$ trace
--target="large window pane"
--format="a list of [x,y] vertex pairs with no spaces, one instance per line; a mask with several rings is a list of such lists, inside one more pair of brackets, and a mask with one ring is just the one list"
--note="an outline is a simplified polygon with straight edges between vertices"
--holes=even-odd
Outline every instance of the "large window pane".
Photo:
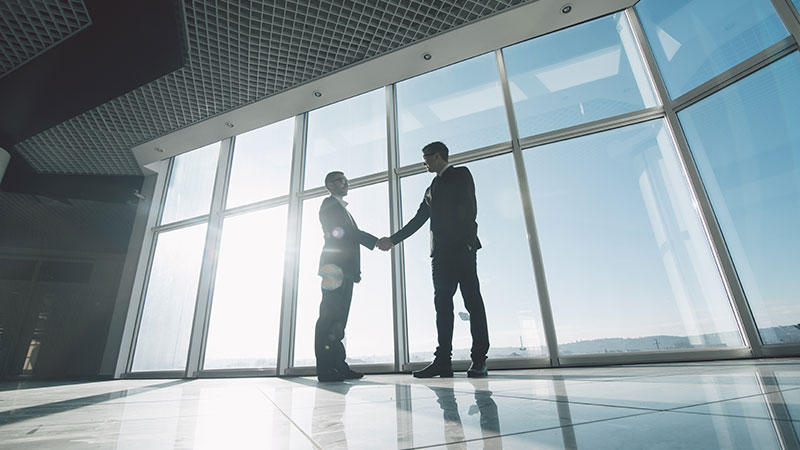
[[289,180],[292,158],[294,126],[295,118],[291,118],[254,130],[236,137],[227,200],[227,209],[287,194],[289,189]]
[[304,185],[306,189],[322,186],[326,173],[335,170],[343,171],[351,179],[387,170],[386,119],[386,91],[382,88],[309,112],[307,153]]
[[800,201],[800,87],[800,56],[796,52],[679,113],[680,119],[710,198],[764,342],[770,344],[800,341],[800,331],[795,327],[800,321]]
[[[391,363],[394,358],[391,269],[390,254],[376,249],[370,251],[361,246],[362,281],[354,286],[351,307],[345,335],[345,344],[347,352],[347,362],[351,364],[368,363]],[[294,360],[294,366],[315,365],[314,346],[314,327],[319,314],[319,306],[321,298],[321,278],[317,275],[320,255],[324,242],[318,212],[324,196],[303,202],[303,209],[300,266]],[[383,183],[351,190],[345,198],[349,204],[347,208],[357,222],[359,228],[379,237],[389,235],[389,216],[387,184]]]
[[666,127],[659,120],[530,149],[524,152],[560,351],[564,354],[651,351],[711,347],[738,347],[743,345],[732,310]]
[[658,105],[629,24],[623,12],[612,15],[512,46],[503,50],[520,136],[529,136]]
[[209,213],[212,193],[214,185],[220,144],[216,143],[191,151],[175,157],[167,189],[167,195],[161,222],[165,224],[202,215]]
[[508,126],[494,53],[489,53],[401,82],[397,84],[400,161],[402,166],[419,162],[422,146],[434,141],[443,141],[453,154],[510,140]]
[[196,298],[207,225],[201,224],[159,234],[149,278],[133,361],[132,371],[175,370],[185,369]]
[[642,0],[636,4],[636,9],[670,94],[674,99],[788,36],[785,28],[768,0]]
[[281,206],[225,219],[223,229],[205,356],[204,369],[276,367],[280,312],[282,293],[284,254],[286,235],[287,206]]
[[[478,251],[478,271],[486,310],[491,346],[488,357],[493,358],[527,357],[547,355],[541,320],[517,180],[512,158],[509,154],[467,164],[475,179],[478,210],[479,237],[484,247]],[[404,242],[404,250],[410,357],[413,362],[430,360],[437,345],[428,224]],[[471,338],[467,313],[460,292],[454,297],[455,319],[453,347],[454,359],[469,360]],[[432,178],[432,174],[422,174],[402,179],[403,216],[406,221],[413,217]]]

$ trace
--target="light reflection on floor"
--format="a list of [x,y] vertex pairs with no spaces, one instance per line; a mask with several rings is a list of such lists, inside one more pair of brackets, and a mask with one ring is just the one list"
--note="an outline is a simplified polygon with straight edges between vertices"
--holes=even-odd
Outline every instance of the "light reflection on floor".
[[167,380],[120,380],[86,383],[0,383],[0,448],[29,449],[250,449],[382,449],[405,448],[478,449],[621,449],[625,448],[694,449],[800,449],[800,359],[760,360],[585,368],[491,371],[489,379],[475,380],[458,373],[454,379],[417,380],[407,375],[369,375],[362,380],[344,383],[318,383],[312,378],[278,378]]

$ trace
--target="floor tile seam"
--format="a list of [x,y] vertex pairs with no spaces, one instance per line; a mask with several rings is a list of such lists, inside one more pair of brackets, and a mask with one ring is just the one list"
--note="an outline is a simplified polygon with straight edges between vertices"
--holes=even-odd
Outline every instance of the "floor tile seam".
[[790,423],[796,423],[800,424],[800,419],[788,419],[768,417],[760,417],[756,416],[735,414],[713,413],[704,412],[696,411],[663,411],[670,413],[700,415],[720,417],[729,417],[747,419],[761,420],[776,421]]
[[783,391],[768,391],[770,392],[746,395],[735,397],[705,402],[689,405],[682,406],[666,409],[664,411],[676,411],[682,409],[693,407],[703,406],[733,401],[753,398],[760,397],[765,397],[770,394],[771,394]]
[[585,425],[604,422],[617,420],[640,416],[660,413],[662,411],[649,411],[637,414],[633,414],[617,417],[594,420],[549,427],[533,430],[521,431],[509,433],[499,434],[495,436],[461,440],[415,447],[404,448],[403,450],[415,450],[433,448],[447,446],[451,446],[455,444],[484,441],[488,440],[497,439],[541,432],[555,430],[563,428],[583,426]]
[[257,388],[261,393],[280,413],[284,418],[296,428],[301,434],[307,438],[312,445],[318,450],[324,450],[324,448],[311,436],[301,427],[261,389],[257,387]]

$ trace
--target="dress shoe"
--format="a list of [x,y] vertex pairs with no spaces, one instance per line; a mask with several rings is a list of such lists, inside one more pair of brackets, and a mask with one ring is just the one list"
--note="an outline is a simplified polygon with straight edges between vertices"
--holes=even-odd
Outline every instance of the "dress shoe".
[[364,377],[364,374],[360,372],[352,370],[351,368],[347,367],[347,368],[338,370],[340,374],[345,378],[343,379],[359,379]]
[[479,364],[480,363],[473,362],[469,368],[466,375],[470,378],[483,378],[488,376],[488,369],[485,361]]
[[435,360],[423,369],[412,372],[414,378],[431,378],[437,376],[444,378],[448,378],[453,377],[453,373],[452,366],[450,361],[439,361]]
[[340,382],[345,380],[345,376],[336,369],[329,369],[318,372],[318,381],[323,382]]

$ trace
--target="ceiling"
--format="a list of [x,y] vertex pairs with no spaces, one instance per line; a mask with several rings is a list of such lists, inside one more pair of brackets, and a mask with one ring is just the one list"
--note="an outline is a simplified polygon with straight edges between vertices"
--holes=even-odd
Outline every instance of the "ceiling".
[[[458,27],[535,0],[381,0],[253,1],[175,0],[179,11],[167,20],[156,21],[152,12],[166,2],[150,1],[127,2],[32,0],[30,8],[21,8],[10,14],[0,6],[6,32],[0,33],[0,96],[5,92],[19,99],[44,97],[39,92],[85,64],[73,64],[61,57],[57,71],[61,76],[36,86],[43,70],[52,75],[54,67],[38,63],[59,53],[60,49],[101,27],[101,19],[92,13],[102,3],[138,8],[124,15],[128,25],[134,16],[150,20],[131,30],[120,22],[71,50],[75,59],[87,58],[80,49],[97,41],[116,46],[127,35],[139,33],[131,41],[141,46],[106,55],[104,61],[87,63],[92,69],[73,82],[87,82],[91,89],[65,103],[60,119],[43,124],[31,119],[15,128],[5,125],[20,115],[0,100],[0,129],[15,156],[20,156],[39,174],[142,175],[142,171],[130,149],[136,145],[274,95],[348,67]],[[63,84],[32,109],[31,117],[45,115],[60,98],[74,90]],[[175,51],[164,57],[162,47],[183,49],[181,65],[175,69]],[[123,71],[118,68],[133,56],[148,61]],[[97,79],[93,73],[117,69],[117,73]],[[25,84],[28,91],[8,88],[12,81]],[[157,73],[142,73],[142,66],[153,66]],[[161,31],[154,31],[153,21],[161,24]],[[82,110],[72,106],[83,101]]]

